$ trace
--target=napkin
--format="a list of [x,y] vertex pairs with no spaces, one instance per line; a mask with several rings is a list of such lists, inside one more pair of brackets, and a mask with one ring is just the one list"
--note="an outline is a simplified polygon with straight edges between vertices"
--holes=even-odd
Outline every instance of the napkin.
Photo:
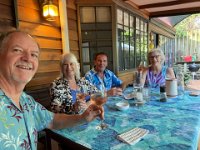
[[143,137],[149,133],[149,130],[141,128],[134,128],[117,136],[118,139],[128,144],[133,145],[140,141]]

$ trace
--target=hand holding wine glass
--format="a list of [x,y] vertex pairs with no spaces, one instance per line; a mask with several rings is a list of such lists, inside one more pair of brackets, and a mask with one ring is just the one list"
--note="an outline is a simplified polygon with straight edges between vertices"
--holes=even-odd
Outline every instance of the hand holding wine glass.
[[[105,92],[98,92],[91,95],[91,102],[96,105],[100,107],[104,107],[102,106],[106,103],[107,99],[107,93]],[[103,118],[101,121],[101,124],[97,126],[97,129],[101,130],[107,128],[108,126],[109,125],[105,124]]]

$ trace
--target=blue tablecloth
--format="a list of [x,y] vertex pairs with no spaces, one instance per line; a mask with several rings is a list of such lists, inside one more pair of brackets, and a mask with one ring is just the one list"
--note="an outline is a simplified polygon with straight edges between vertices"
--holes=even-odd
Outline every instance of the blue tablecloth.
[[[72,128],[68,129],[58,130],[53,131],[75,142],[85,146],[92,149],[101,150],[105,149],[140,150],[180,150],[197,150],[200,127],[200,96],[195,97],[191,96],[186,92],[182,100],[179,96],[172,98],[168,98],[167,102],[160,102],[158,94],[154,92],[152,95],[151,100],[140,107],[136,107],[134,104],[134,100],[128,100],[130,107],[127,111],[120,111],[115,108],[115,103],[119,101],[124,100],[123,97],[109,97],[108,102],[104,105],[105,111],[105,121],[109,126],[109,128],[104,130],[96,130],[97,123],[98,125],[100,120],[96,120],[90,123]],[[131,146],[120,141],[116,138],[117,135],[136,127],[139,127],[147,129],[151,132],[147,135],[137,143]]]

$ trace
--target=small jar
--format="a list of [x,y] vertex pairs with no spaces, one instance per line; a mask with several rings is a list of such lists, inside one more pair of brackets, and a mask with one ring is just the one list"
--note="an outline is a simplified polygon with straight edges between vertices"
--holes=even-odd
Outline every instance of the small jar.
[[167,97],[166,93],[165,86],[160,86],[160,101],[162,102],[166,102],[167,101]]

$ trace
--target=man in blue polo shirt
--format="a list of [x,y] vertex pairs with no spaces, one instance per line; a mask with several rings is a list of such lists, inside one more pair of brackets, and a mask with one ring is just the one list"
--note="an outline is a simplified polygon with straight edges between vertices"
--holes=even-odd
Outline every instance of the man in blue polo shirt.
[[108,64],[108,55],[102,52],[101,53],[97,53],[94,60],[94,68],[89,71],[85,74],[85,78],[93,84],[100,90],[103,91],[107,91],[107,94],[111,96],[118,95],[122,95],[122,88],[124,85],[120,79],[111,71],[107,69],[106,68]]

